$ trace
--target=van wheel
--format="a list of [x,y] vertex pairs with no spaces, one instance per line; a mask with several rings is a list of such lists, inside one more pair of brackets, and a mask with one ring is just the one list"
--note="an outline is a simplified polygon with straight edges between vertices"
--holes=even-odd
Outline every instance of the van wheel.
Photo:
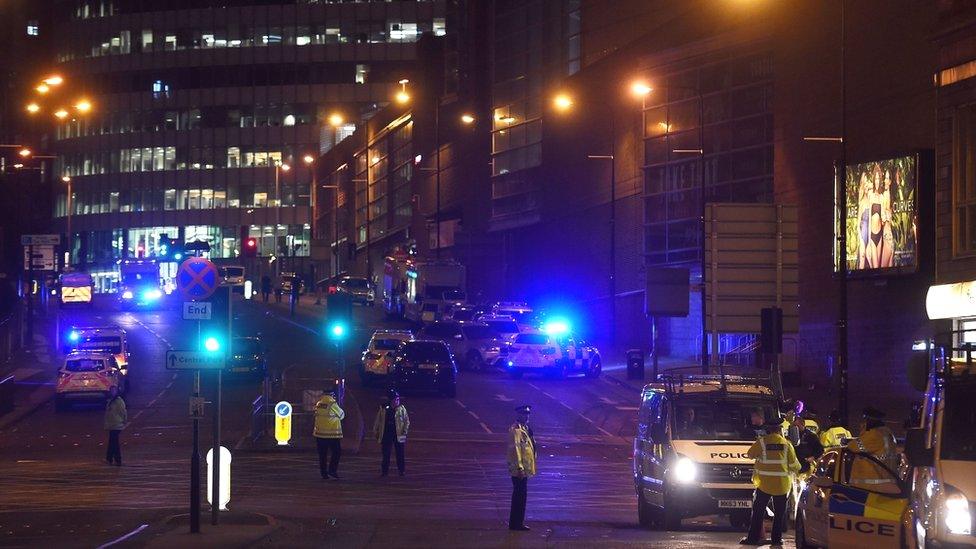
[[652,529],[656,526],[657,520],[656,513],[656,509],[648,503],[646,501],[643,496],[642,491],[638,488],[637,500],[638,522],[641,527],[647,529]]

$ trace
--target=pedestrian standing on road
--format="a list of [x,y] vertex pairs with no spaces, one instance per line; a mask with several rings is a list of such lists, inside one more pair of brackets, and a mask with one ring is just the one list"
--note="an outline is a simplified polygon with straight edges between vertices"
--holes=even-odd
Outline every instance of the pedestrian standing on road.
[[380,408],[376,416],[373,428],[376,439],[381,445],[382,451],[381,476],[387,476],[390,462],[391,450],[395,448],[397,468],[400,476],[405,476],[405,460],[404,453],[406,439],[410,424],[406,407],[401,403],[399,393],[394,389],[390,389],[388,393],[388,400]]
[[314,428],[313,435],[316,439],[319,462],[320,474],[323,479],[339,479],[337,471],[341,454],[342,424],[345,414],[337,402],[334,390],[328,390],[316,403],[314,415]]
[[296,275],[295,279],[292,283],[291,292],[291,296],[294,304],[297,305],[299,304],[301,292],[302,283],[300,277]]
[[106,409],[104,419],[104,428],[108,433],[108,441],[106,455],[106,462],[110,465],[114,463],[117,466],[121,466],[122,460],[119,437],[121,432],[124,428],[127,421],[127,412],[125,403],[123,399],[118,393],[118,389],[115,385],[109,388],[109,399],[106,405]]
[[536,474],[536,455],[534,437],[528,422],[531,409],[527,404],[516,408],[516,422],[509,428],[508,453],[507,459],[513,486],[509,525],[509,530],[526,531],[531,529],[524,524],[527,498],[527,480]]
[[264,275],[261,280],[261,290],[263,297],[264,304],[268,302],[271,291],[271,279],[269,275]]
[[276,303],[281,303],[282,299],[283,291],[280,285],[276,286],[274,291]]
[[765,434],[761,435],[747,452],[748,457],[755,460],[753,475],[753,482],[756,487],[754,495],[749,532],[739,543],[745,545],[759,545],[768,503],[772,498],[773,508],[772,545],[782,545],[782,537],[787,499],[792,483],[791,475],[796,473],[800,468],[793,446],[782,434],[782,420],[774,420],[765,425]]

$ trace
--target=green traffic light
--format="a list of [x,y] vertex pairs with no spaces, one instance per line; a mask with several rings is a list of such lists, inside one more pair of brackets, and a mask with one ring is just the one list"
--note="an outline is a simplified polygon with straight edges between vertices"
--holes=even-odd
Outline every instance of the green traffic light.
[[335,339],[342,339],[346,337],[348,331],[346,326],[342,323],[337,322],[332,324],[328,327],[328,334],[330,338]]
[[219,351],[220,347],[219,341],[214,337],[209,337],[205,339],[204,344],[205,349],[210,352],[214,352]]

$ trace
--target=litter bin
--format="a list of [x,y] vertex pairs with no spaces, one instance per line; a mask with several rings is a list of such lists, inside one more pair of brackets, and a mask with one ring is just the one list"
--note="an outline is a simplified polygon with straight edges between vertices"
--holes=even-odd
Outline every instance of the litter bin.
[[638,379],[643,380],[645,376],[644,351],[638,349],[631,349],[627,351],[627,375],[628,379]]

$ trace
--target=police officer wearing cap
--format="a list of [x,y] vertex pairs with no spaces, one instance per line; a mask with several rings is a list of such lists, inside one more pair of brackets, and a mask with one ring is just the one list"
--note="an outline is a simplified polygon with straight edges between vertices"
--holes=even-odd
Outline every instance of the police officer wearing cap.
[[508,465],[513,485],[509,529],[516,531],[526,531],[530,529],[524,523],[527,495],[527,480],[536,474],[536,452],[533,434],[528,422],[531,409],[529,405],[523,405],[516,408],[516,422],[509,428],[508,451]]
[[[847,446],[850,450],[869,453],[893,471],[897,471],[898,465],[898,457],[895,438],[892,432],[884,423],[885,413],[872,407],[868,407],[863,410],[863,419],[859,437],[849,442]],[[863,459],[854,461],[851,470],[851,483],[873,484],[894,483],[893,479],[887,474],[868,461]]]
[[782,420],[775,420],[765,424],[765,431],[748,450],[747,456],[755,460],[753,479],[756,489],[754,495],[749,534],[739,542],[745,545],[760,545],[760,538],[767,505],[772,498],[774,512],[772,534],[772,545],[781,545],[787,497],[792,486],[791,475],[796,473],[800,467],[793,446],[782,434]]
[[405,407],[401,402],[399,392],[392,387],[388,392],[387,401],[380,408],[375,419],[373,428],[376,439],[381,445],[382,453],[381,476],[387,477],[390,463],[391,450],[395,449],[397,467],[400,476],[405,476],[405,464],[404,449],[410,424],[409,416]]

